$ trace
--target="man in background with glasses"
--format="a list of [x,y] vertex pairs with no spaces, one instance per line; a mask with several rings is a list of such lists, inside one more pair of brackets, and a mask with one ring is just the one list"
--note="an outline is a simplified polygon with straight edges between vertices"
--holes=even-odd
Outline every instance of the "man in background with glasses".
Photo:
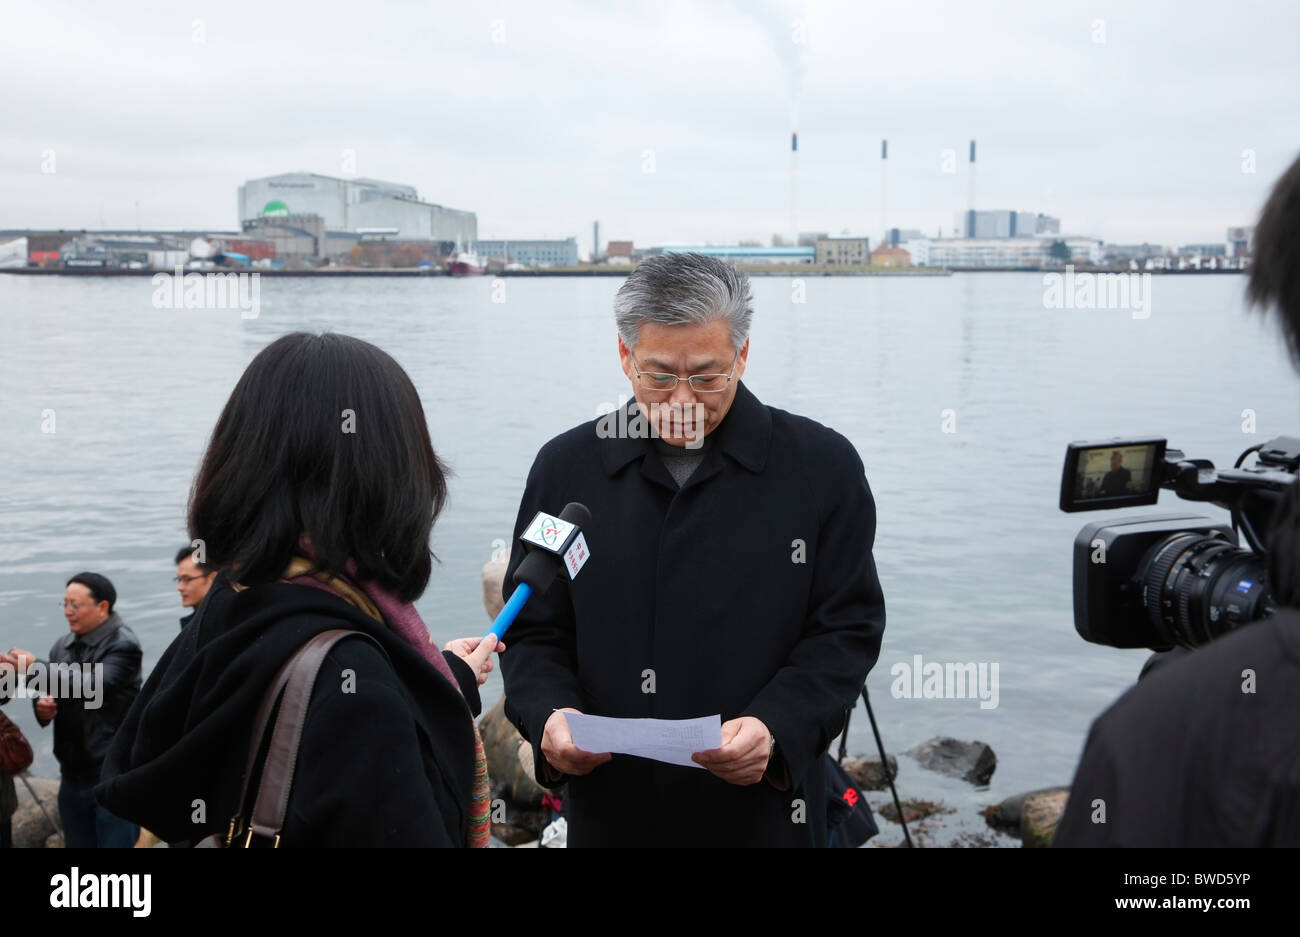
[[[702,254],[652,256],[633,271],[615,298],[618,356],[634,397],[622,410],[567,431],[542,447],[526,481],[504,588],[507,599],[524,552],[517,538],[538,511],[554,512],[571,500],[585,503],[593,516],[584,534],[591,554],[579,577],[561,579],[523,606],[502,659],[507,715],[533,747],[534,774],[545,787],[565,785],[569,846],[819,846],[827,844],[826,786],[821,757],[841,728],[879,654],[885,608],[874,562],[875,507],[859,456],[848,439],[814,421],[766,406],[741,382],[748,361],[752,299],[747,278],[729,264]],[[621,718],[681,719],[721,715],[722,747],[693,755],[693,767],[578,749],[572,742],[565,711]]]
[[188,545],[180,548],[175,555],[176,573],[174,579],[183,607],[190,611],[179,620],[182,630],[194,616],[194,611],[203,600],[211,586],[217,570],[207,564],[196,562],[194,548]]
[[[46,685],[57,692],[34,699],[34,712],[42,728],[54,721],[54,754],[62,769],[58,803],[67,848],[134,847],[139,833],[136,825],[115,816],[97,804],[93,794],[109,744],[141,688],[142,649],[136,636],[114,609],[117,597],[113,584],[101,574],[83,572],[68,580],[60,607],[68,626],[68,633],[55,641],[47,663],[38,666],[46,675]],[[18,672],[31,677],[38,664],[33,654],[15,647],[8,653]]]

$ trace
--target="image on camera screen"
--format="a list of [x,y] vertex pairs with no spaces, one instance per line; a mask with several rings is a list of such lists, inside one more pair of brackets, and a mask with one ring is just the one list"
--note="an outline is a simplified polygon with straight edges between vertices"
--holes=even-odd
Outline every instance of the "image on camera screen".
[[1079,455],[1074,494],[1076,502],[1125,497],[1145,494],[1151,491],[1152,476],[1157,458],[1156,443],[1137,445],[1107,445],[1084,450]]

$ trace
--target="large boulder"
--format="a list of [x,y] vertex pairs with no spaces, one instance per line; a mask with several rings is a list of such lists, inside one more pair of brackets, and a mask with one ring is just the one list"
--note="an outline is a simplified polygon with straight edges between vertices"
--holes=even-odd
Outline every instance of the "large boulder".
[[964,780],[979,786],[987,785],[996,767],[996,757],[990,746],[981,742],[967,742],[945,737],[936,737],[910,750],[906,753],[917,760],[921,767]]
[[1050,787],[1016,794],[1006,798],[999,804],[984,808],[981,812],[990,826],[1014,836],[1020,836],[1021,820],[1024,802],[1031,796],[1068,791],[1068,788]]
[[1020,830],[1023,847],[1046,847],[1052,844],[1055,832],[1065,808],[1069,791],[1065,789],[1030,794],[1025,797],[1021,810]]
[[[13,844],[15,848],[45,848],[48,841],[62,841],[54,826],[46,816],[47,812],[55,821],[59,821],[58,806],[59,780],[31,777],[24,779],[20,777],[14,780],[17,791],[17,809],[11,820]],[[41,804],[37,804],[28,788],[28,784],[40,799]]]
[[494,793],[498,793],[512,804],[527,808],[540,808],[544,791],[534,780],[519,758],[520,734],[504,715],[504,696],[482,718],[479,725],[488,765],[488,774],[493,783]]

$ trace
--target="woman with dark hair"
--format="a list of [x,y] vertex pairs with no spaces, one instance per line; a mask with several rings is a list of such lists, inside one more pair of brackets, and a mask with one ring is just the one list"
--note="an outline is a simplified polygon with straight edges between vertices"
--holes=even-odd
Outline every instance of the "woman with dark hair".
[[439,651],[411,602],[423,593],[431,573],[430,532],[447,496],[446,472],[432,448],[419,396],[406,373],[389,355],[373,345],[344,335],[293,333],[270,344],[248,365],[217,422],[190,497],[189,528],[197,560],[221,570],[192,620],[159,661],[111,748],[97,795],[105,807],[146,827],[168,841],[194,843],[247,817],[252,804],[238,802],[257,709],[278,671],[310,638],[335,628],[362,631],[374,641],[346,637],[326,655],[305,718],[282,837],[284,846],[485,845],[488,833],[487,771],[473,718],[497,642],[458,638],[446,654]]

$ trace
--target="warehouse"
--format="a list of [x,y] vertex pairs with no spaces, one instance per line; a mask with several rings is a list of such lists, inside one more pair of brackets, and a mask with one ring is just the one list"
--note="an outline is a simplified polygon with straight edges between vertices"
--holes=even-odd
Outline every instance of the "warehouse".
[[249,180],[238,188],[238,208],[241,227],[247,228],[260,219],[289,216],[319,215],[326,229],[351,232],[363,228],[394,228],[402,239],[468,243],[477,240],[477,222],[475,213],[421,201],[415,188],[411,186],[363,178],[344,179],[312,173],[296,172]]

